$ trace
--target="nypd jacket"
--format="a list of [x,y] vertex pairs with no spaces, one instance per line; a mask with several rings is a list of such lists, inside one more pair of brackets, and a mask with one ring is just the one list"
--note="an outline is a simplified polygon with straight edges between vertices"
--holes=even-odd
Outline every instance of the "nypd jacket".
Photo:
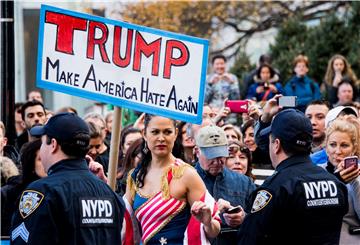
[[248,214],[241,226],[238,235],[238,244],[338,244],[343,217],[348,210],[347,189],[336,177],[328,173],[321,168],[312,164],[311,159],[307,156],[293,156],[280,163],[276,169],[275,173],[264,182],[252,195],[250,199],[251,203],[246,210]]
[[96,177],[89,171],[85,160],[81,159],[69,159],[60,161],[51,167],[48,172],[48,177],[41,179],[30,184],[22,194],[18,209],[14,214],[12,222],[11,240],[13,244],[121,244],[121,232],[124,210],[122,202],[118,196],[112,191],[110,187]]

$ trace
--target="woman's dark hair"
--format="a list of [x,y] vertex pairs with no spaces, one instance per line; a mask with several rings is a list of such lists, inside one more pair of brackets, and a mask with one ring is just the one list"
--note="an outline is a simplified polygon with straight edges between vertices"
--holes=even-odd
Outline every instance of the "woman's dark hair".
[[[151,153],[149,149],[145,150],[145,140],[142,147],[144,156],[142,162],[141,160],[140,167],[141,165],[138,175],[138,182],[135,184],[140,188],[144,186],[144,180],[146,176],[148,169],[150,163],[152,159]],[[144,124],[144,130],[146,131],[147,128],[152,118],[157,116],[158,115],[146,114],[145,113]],[[172,119],[168,119],[173,121],[174,128],[176,128],[176,121]]]
[[252,179],[254,182],[255,178],[255,175],[252,174],[252,164],[251,166],[252,160],[252,155],[250,150],[245,144],[241,144],[240,147],[240,151],[245,154],[245,155],[248,160],[248,164],[247,169],[245,175]]
[[183,139],[182,134],[182,129],[186,126],[186,122],[181,122],[177,125],[178,133],[177,138],[176,138],[174,146],[172,152],[175,157],[178,158],[183,159],[181,160],[186,161],[185,158],[184,148],[182,143]]
[[132,143],[122,160],[119,163],[117,171],[118,174],[121,174],[118,180],[118,184],[116,192],[122,195],[126,192],[127,176],[130,170],[136,167],[135,162],[136,157],[140,157],[140,164],[144,157],[143,149],[144,147],[144,140],[145,139],[141,138]]
[[21,149],[21,153],[20,160],[22,167],[22,184],[25,188],[28,184],[36,180],[40,179],[40,177],[36,174],[35,169],[35,162],[37,153],[40,149],[42,143],[40,139],[34,141],[26,143]]
[[256,74],[259,79],[261,79],[261,76],[260,76],[262,68],[267,67],[269,69],[270,73],[270,78],[273,78],[275,76],[275,72],[273,68],[272,68],[270,64],[264,63],[262,64],[261,64],[257,70]]
[[121,166],[118,166],[118,171],[124,173],[125,173],[132,169],[136,167],[134,163],[135,158],[140,155],[141,155],[140,162],[143,160],[144,153],[143,152],[144,144],[144,140],[145,139],[141,138],[132,143],[124,157]]
[[248,128],[253,127],[254,127],[255,123],[255,120],[254,119],[250,119],[244,123],[241,128],[241,130],[243,134],[244,136],[245,134],[245,132]]
[[125,127],[122,131],[120,137],[120,154],[122,154],[124,147],[126,137],[130,134],[135,133],[141,133],[141,130],[137,128],[134,128],[133,125],[129,125]]
[[121,131],[120,138],[119,152],[118,161],[118,169],[119,169],[124,165],[123,161],[124,162],[125,155],[123,152],[126,136],[132,133],[141,133],[141,130],[137,128],[134,128],[133,125],[128,125]]

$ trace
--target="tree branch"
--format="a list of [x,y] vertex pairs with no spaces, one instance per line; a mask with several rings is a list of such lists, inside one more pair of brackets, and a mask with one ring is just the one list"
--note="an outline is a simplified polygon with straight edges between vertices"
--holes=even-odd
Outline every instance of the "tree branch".
[[[239,46],[246,40],[250,39],[253,34],[258,32],[262,32],[274,27],[278,27],[291,16],[300,13],[301,19],[305,21],[315,20],[323,18],[327,14],[332,12],[336,10],[340,7],[347,5],[349,3],[343,1],[339,2],[323,1],[316,2],[312,2],[309,4],[304,4],[293,9],[290,7],[295,3],[291,2],[276,1],[272,3],[277,5],[281,10],[277,9],[273,5],[270,11],[272,11],[266,16],[260,16],[260,20],[258,21],[251,19],[251,14],[248,18],[237,19],[239,18],[232,17],[233,20],[231,21],[227,19],[219,18],[220,21],[226,26],[228,26],[235,30],[239,35],[237,39],[224,47],[213,51],[212,54],[218,53],[222,53],[226,51],[235,47],[235,51],[230,54],[232,57],[237,50],[239,50]],[[260,2],[257,6],[258,13],[265,12],[269,10],[268,6],[264,2]],[[253,24],[253,28],[245,29],[239,27],[240,25],[247,21]],[[328,6],[327,8],[321,9],[321,6]],[[237,25],[235,20],[239,20]]]

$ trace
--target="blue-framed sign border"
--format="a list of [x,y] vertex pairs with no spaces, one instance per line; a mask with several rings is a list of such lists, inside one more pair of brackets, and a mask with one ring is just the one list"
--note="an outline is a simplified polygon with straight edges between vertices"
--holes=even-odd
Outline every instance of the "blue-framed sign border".
[[[202,116],[207,67],[209,42],[208,40],[172,32],[152,28],[106,18],[59,8],[47,5],[41,5],[38,47],[37,66],[36,83],[37,87],[52,90],[101,102],[112,104],[118,106],[158,115],[192,123],[199,124],[202,122]],[[54,12],[73,16],[85,19],[123,27],[128,29],[132,29],[137,31],[150,33],[166,37],[199,44],[204,46],[204,50],[202,60],[198,107],[198,112],[197,116],[188,115],[184,113],[166,110],[157,107],[149,106],[132,101],[120,98],[116,98],[76,88],[66,86],[42,80],[41,76],[42,72],[43,47],[44,35],[45,15],[46,11]]]

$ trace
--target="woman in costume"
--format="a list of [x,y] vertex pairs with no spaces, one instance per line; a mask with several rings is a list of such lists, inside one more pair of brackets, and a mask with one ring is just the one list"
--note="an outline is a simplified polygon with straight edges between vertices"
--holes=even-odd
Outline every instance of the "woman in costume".
[[217,209],[214,200],[207,192],[204,184],[194,168],[181,160],[174,157],[171,151],[178,133],[175,121],[167,118],[146,114],[144,123],[145,127],[143,132],[144,144],[143,152],[144,158],[140,165],[129,173],[124,200],[128,211],[125,215],[125,234],[123,243],[128,244],[138,243],[137,238],[140,232],[141,244],[199,244],[208,238],[216,237],[220,230],[220,226]]

